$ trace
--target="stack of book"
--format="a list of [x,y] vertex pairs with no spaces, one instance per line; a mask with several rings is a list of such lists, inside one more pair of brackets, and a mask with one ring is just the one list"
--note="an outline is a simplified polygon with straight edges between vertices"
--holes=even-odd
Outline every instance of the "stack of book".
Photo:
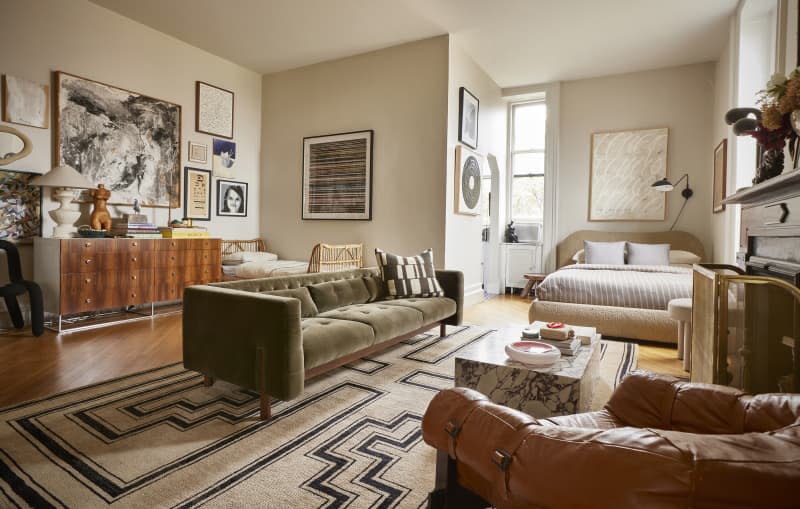
[[539,329],[529,328],[522,329],[522,340],[533,340],[552,345],[559,349],[562,355],[574,356],[581,345],[581,339],[574,335],[570,335],[563,339],[550,338],[542,336]]
[[162,238],[159,230],[155,225],[149,222],[147,216],[143,214],[124,214],[122,218],[116,219],[112,219],[112,224],[110,234],[113,236],[119,236],[137,238]]
[[208,238],[210,235],[206,228],[194,226],[196,227],[179,227],[175,228],[169,227],[163,227],[159,228],[161,236],[164,238],[173,238],[177,239],[182,238]]

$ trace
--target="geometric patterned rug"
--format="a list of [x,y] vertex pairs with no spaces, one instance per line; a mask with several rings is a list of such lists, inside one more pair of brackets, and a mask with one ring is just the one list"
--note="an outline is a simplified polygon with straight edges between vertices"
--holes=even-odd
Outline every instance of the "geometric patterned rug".
[[[273,401],[273,419],[265,422],[258,420],[258,395],[221,381],[210,387],[203,386],[201,376],[176,364],[123,377],[0,410],[0,507],[174,507],[293,507],[423,507],[434,482],[434,451],[421,441],[420,421],[430,399],[437,391],[452,386],[453,355],[462,348],[492,333],[489,329],[470,325],[448,328],[449,335],[440,341],[437,327],[370,358],[366,358],[308,381],[304,395],[290,402]],[[636,345],[604,343],[601,377],[612,388],[619,377],[635,366]]]

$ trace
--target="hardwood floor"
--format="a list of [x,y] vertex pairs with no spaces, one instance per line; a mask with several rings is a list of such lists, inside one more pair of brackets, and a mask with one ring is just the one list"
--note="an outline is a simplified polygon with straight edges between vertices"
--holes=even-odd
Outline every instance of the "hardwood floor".
[[[32,337],[30,330],[16,331],[0,334],[0,407],[36,398],[179,361],[182,357],[181,334],[182,316],[179,314],[82,332],[58,335],[49,331],[39,338]],[[515,296],[498,296],[465,309],[465,322],[497,328],[514,328],[526,325],[530,300]],[[641,345],[639,357],[639,368],[686,377],[681,364],[676,358],[676,348],[653,345]]]

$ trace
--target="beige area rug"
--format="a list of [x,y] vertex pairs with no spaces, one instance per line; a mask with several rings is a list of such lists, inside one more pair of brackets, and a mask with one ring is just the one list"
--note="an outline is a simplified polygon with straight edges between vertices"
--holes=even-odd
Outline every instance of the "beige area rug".
[[[434,329],[373,357],[367,358],[310,381],[301,399],[273,403],[273,420],[258,421],[258,395],[221,382],[207,389],[197,373],[184,370],[180,364],[163,367],[0,410],[0,507],[184,507],[257,507],[280,508],[331,507],[423,507],[434,480],[434,451],[421,441],[420,422],[429,400],[437,391],[452,386],[453,356],[459,350],[493,332],[478,326],[448,327],[449,336],[440,340]],[[604,344],[601,372],[608,393],[624,373],[635,365],[636,346],[619,343]]]

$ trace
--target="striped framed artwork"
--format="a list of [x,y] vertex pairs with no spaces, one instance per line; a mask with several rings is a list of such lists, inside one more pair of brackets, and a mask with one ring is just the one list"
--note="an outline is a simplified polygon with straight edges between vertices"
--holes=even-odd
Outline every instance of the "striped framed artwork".
[[304,138],[303,159],[302,218],[303,219],[371,220],[372,204],[372,150],[373,130]]

